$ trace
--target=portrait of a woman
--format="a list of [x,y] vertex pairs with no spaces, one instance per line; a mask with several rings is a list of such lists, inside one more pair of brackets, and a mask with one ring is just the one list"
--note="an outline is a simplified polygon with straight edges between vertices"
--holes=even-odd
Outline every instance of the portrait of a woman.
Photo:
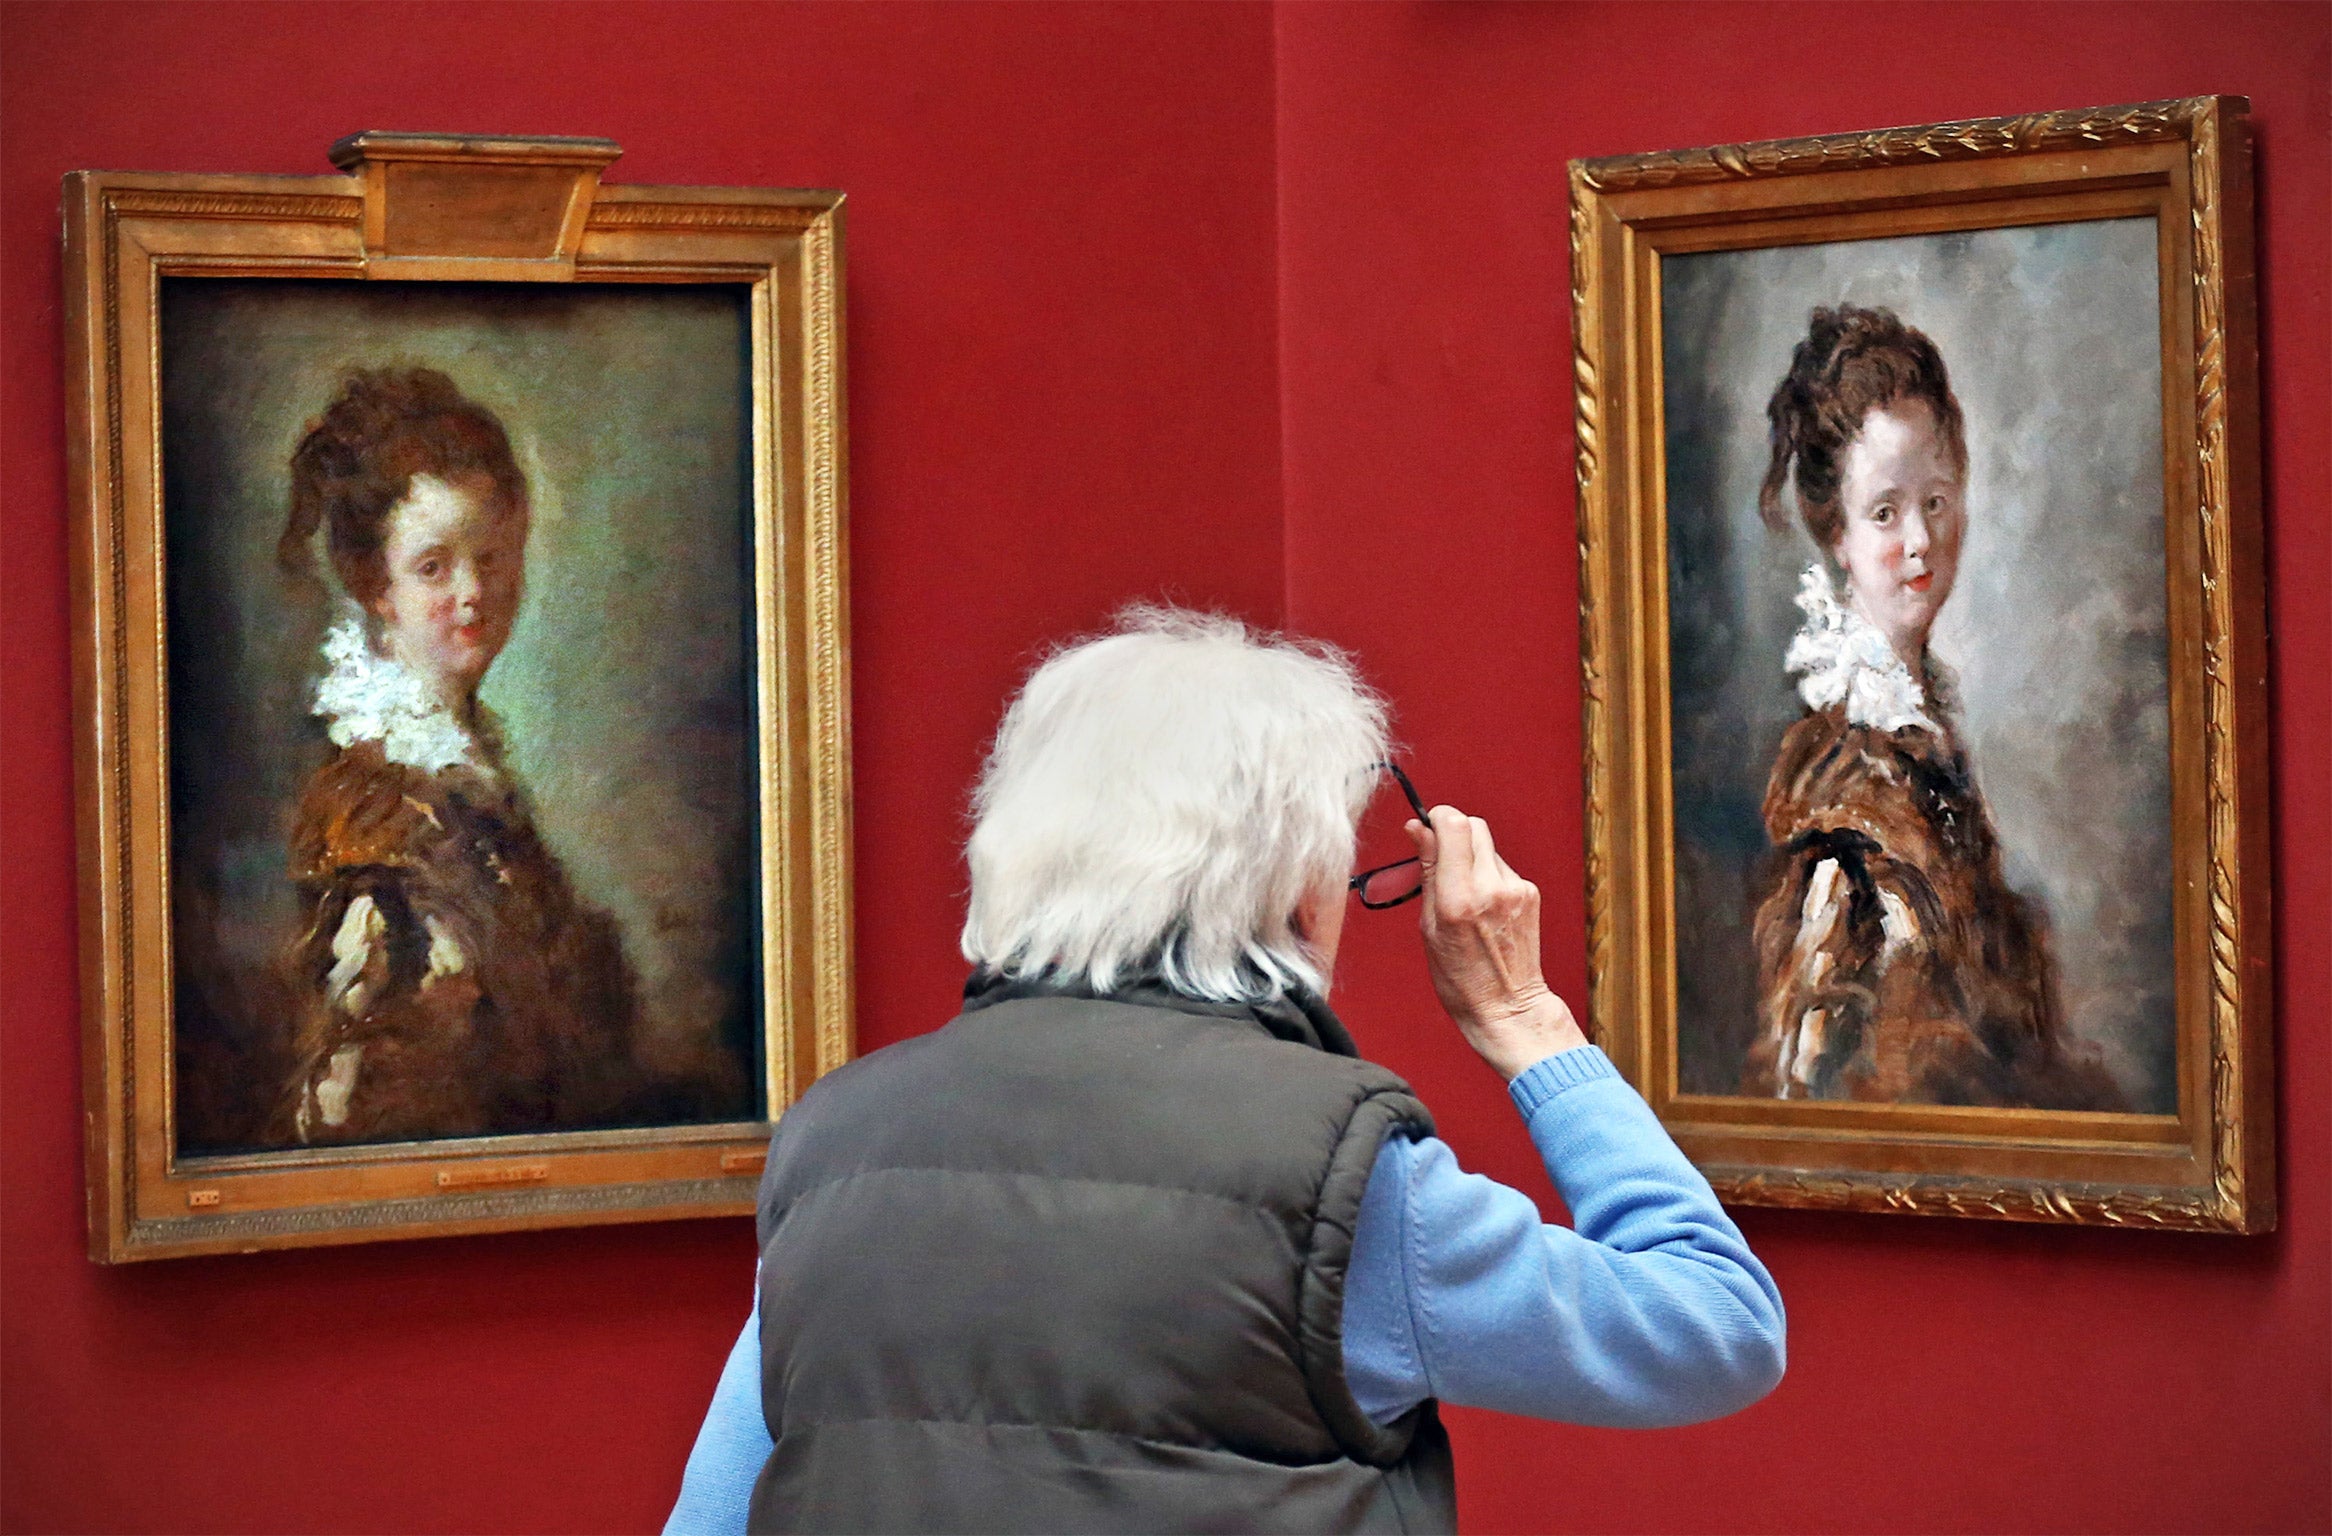
[[2064,1029],[2046,910],[2008,882],[1998,835],[1958,728],[1954,675],[1929,648],[1930,634],[1953,591],[1969,521],[1967,424],[1936,343],[1886,308],[1817,308],[1768,407],[1771,454],[1759,501],[1768,525],[1787,528],[1786,493],[1821,556],[1803,573],[1796,602],[1804,618],[1783,659],[1804,708],[1772,763],[1761,810],[1771,850],[1751,890],[1759,1004],[1741,1090],[1751,1096],[2097,1110],[2122,1108],[2113,1080]]
[[578,1129],[623,1118],[636,989],[614,922],[582,900],[541,835],[479,686],[510,638],[524,588],[530,493],[502,423],[435,369],[389,368],[353,372],[299,443],[292,460],[290,516],[279,547],[287,566],[306,566],[319,530],[347,605],[325,640],[312,706],[333,750],[307,781],[291,825],[291,861],[303,925],[287,959],[293,1008],[290,1068],[264,1139],[277,1146]]

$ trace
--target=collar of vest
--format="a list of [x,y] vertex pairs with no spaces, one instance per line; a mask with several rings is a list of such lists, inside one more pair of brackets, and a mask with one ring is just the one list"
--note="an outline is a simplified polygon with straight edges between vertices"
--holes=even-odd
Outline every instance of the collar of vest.
[[964,1013],[970,1013],[1005,1002],[1033,998],[1066,998],[1105,1001],[1253,1022],[1274,1037],[1356,1060],[1360,1053],[1346,1028],[1320,997],[1301,989],[1271,1000],[1256,1002],[1223,1002],[1180,994],[1155,977],[1136,979],[1105,993],[1095,990],[1083,980],[1068,981],[1046,977],[1019,978],[980,968],[972,973],[964,985]]

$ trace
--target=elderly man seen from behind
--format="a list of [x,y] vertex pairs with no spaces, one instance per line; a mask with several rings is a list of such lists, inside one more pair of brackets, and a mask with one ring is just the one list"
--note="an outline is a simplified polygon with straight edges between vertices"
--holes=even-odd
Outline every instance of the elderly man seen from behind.
[[668,1531],[1397,1531],[1453,1528],[1456,1484],[1441,1401],[1599,1426],[1677,1425],[1736,1411],[1769,1391],[1783,1372],[1783,1310],[1773,1283],[1697,1174],[1542,979],[1536,890],[1505,865],[1484,822],[1442,805],[1412,823],[1426,961],[1440,1004],[1508,1090],[1577,1225],[1544,1225],[1529,1197],[1462,1170],[1403,1080],[1365,1061],[1325,1001],[1344,922],[1359,813],[1386,776],[1386,709],[1339,653],[1183,611],[1144,609],[1042,663],[1008,710],[975,796],[964,1010],[952,1023],[834,1071],[787,1111],[773,1139],[759,1204],[760,1289],[688,1466]]

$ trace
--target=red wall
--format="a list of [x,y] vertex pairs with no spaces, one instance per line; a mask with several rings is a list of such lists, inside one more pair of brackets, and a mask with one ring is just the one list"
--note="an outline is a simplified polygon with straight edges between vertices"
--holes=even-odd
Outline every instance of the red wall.
[[872,1047],[944,1021],[956,995],[963,794],[1010,685],[1036,646],[1161,590],[1275,621],[1281,606],[1270,12],[1235,8],[11,6],[0,43],[4,441],[5,875],[0,1305],[5,1521],[10,1530],[615,1530],[659,1527],[722,1357],[751,1299],[750,1223],[689,1223],[95,1268],[82,1256],[57,235],[58,177],[76,167],[323,173],[328,142],[362,127],[608,134],[627,147],[611,180],[842,187],[848,196],[861,1036]]
[[[2250,94],[2259,126],[2269,502],[2275,597],[2283,1228],[2248,1240],[1752,1211],[1741,1222],[1778,1277],[1791,1316],[1791,1372],[1775,1396],[1734,1420],[1653,1438],[1460,1415],[1461,1511],[1476,1529],[2322,1530],[2332,1525],[2332,1283],[2326,1170],[2332,805],[2331,611],[2312,590],[2332,557],[2328,467],[2328,16],[2325,6],[1651,6],[1635,5],[1283,7],[1279,14],[1281,315],[1289,625],[1358,646],[1396,701],[1427,792],[1478,806],[1549,895],[1550,977],[1573,997],[1585,985],[1565,161],[1575,157],[2217,92]],[[1541,1190],[1514,1118],[1433,1019],[1409,944],[1354,914],[1347,986],[1367,1044],[1418,1082],[1468,1164]]]
[[[97,1269],[82,1259],[56,243],[56,178],[72,167],[319,171],[323,144],[357,126],[606,133],[629,146],[619,180],[837,185],[848,190],[862,1037],[872,1047],[940,1022],[953,994],[961,794],[1010,680],[1042,640],[1091,625],[1125,597],[1166,593],[1346,640],[1394,696],[1428,791],[1482,808],[1550,896],[1549,953],[1559,986],[1582,983],[1563,160],[1570,156],[2216,90],[2250,93],[2262,128],[2262,256],[2276,596],[2285,1228],[2250,1242],[1748,1213],[1792,1306],[1793,1374],[1766,1405],[1704,1430],[1632,1437],[1458,1416],[1470,1528],[2321,1528],[2332,1522],[2326,1083],[2328,761],[2332,622],[2299,581],[2332,558],[2327,459],[2328,33],[2324,8],[1238,7],[7,7],[0,11],[1,546],[0,941],[0,1521],[9,1529],[631,1529],[657,1524],[749,1282],[750,1237],[741,1221],[555,1233]],[[1354,919],[1343,1001],[1367,1044],[1421,1082],[1468,1163],[1543,1192],[1493,1083],[1433,1015],[1399,919]]]

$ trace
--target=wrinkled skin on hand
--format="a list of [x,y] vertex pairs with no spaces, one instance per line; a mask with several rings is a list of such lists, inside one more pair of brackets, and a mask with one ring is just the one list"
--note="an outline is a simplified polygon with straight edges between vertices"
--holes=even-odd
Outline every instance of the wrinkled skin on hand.
[[1540,964],[1540,892],[1498,855],[1487,822],[1447,806],[1434,806],[1429,826],[1412,819],[1405,826],[1421,860],[1425,877],[1421,924],[1431,980],[1441,1003],[1475,1051],[1507,1081],[1549,1056],[1586,1042],[1567,1005],[1546,984]]

